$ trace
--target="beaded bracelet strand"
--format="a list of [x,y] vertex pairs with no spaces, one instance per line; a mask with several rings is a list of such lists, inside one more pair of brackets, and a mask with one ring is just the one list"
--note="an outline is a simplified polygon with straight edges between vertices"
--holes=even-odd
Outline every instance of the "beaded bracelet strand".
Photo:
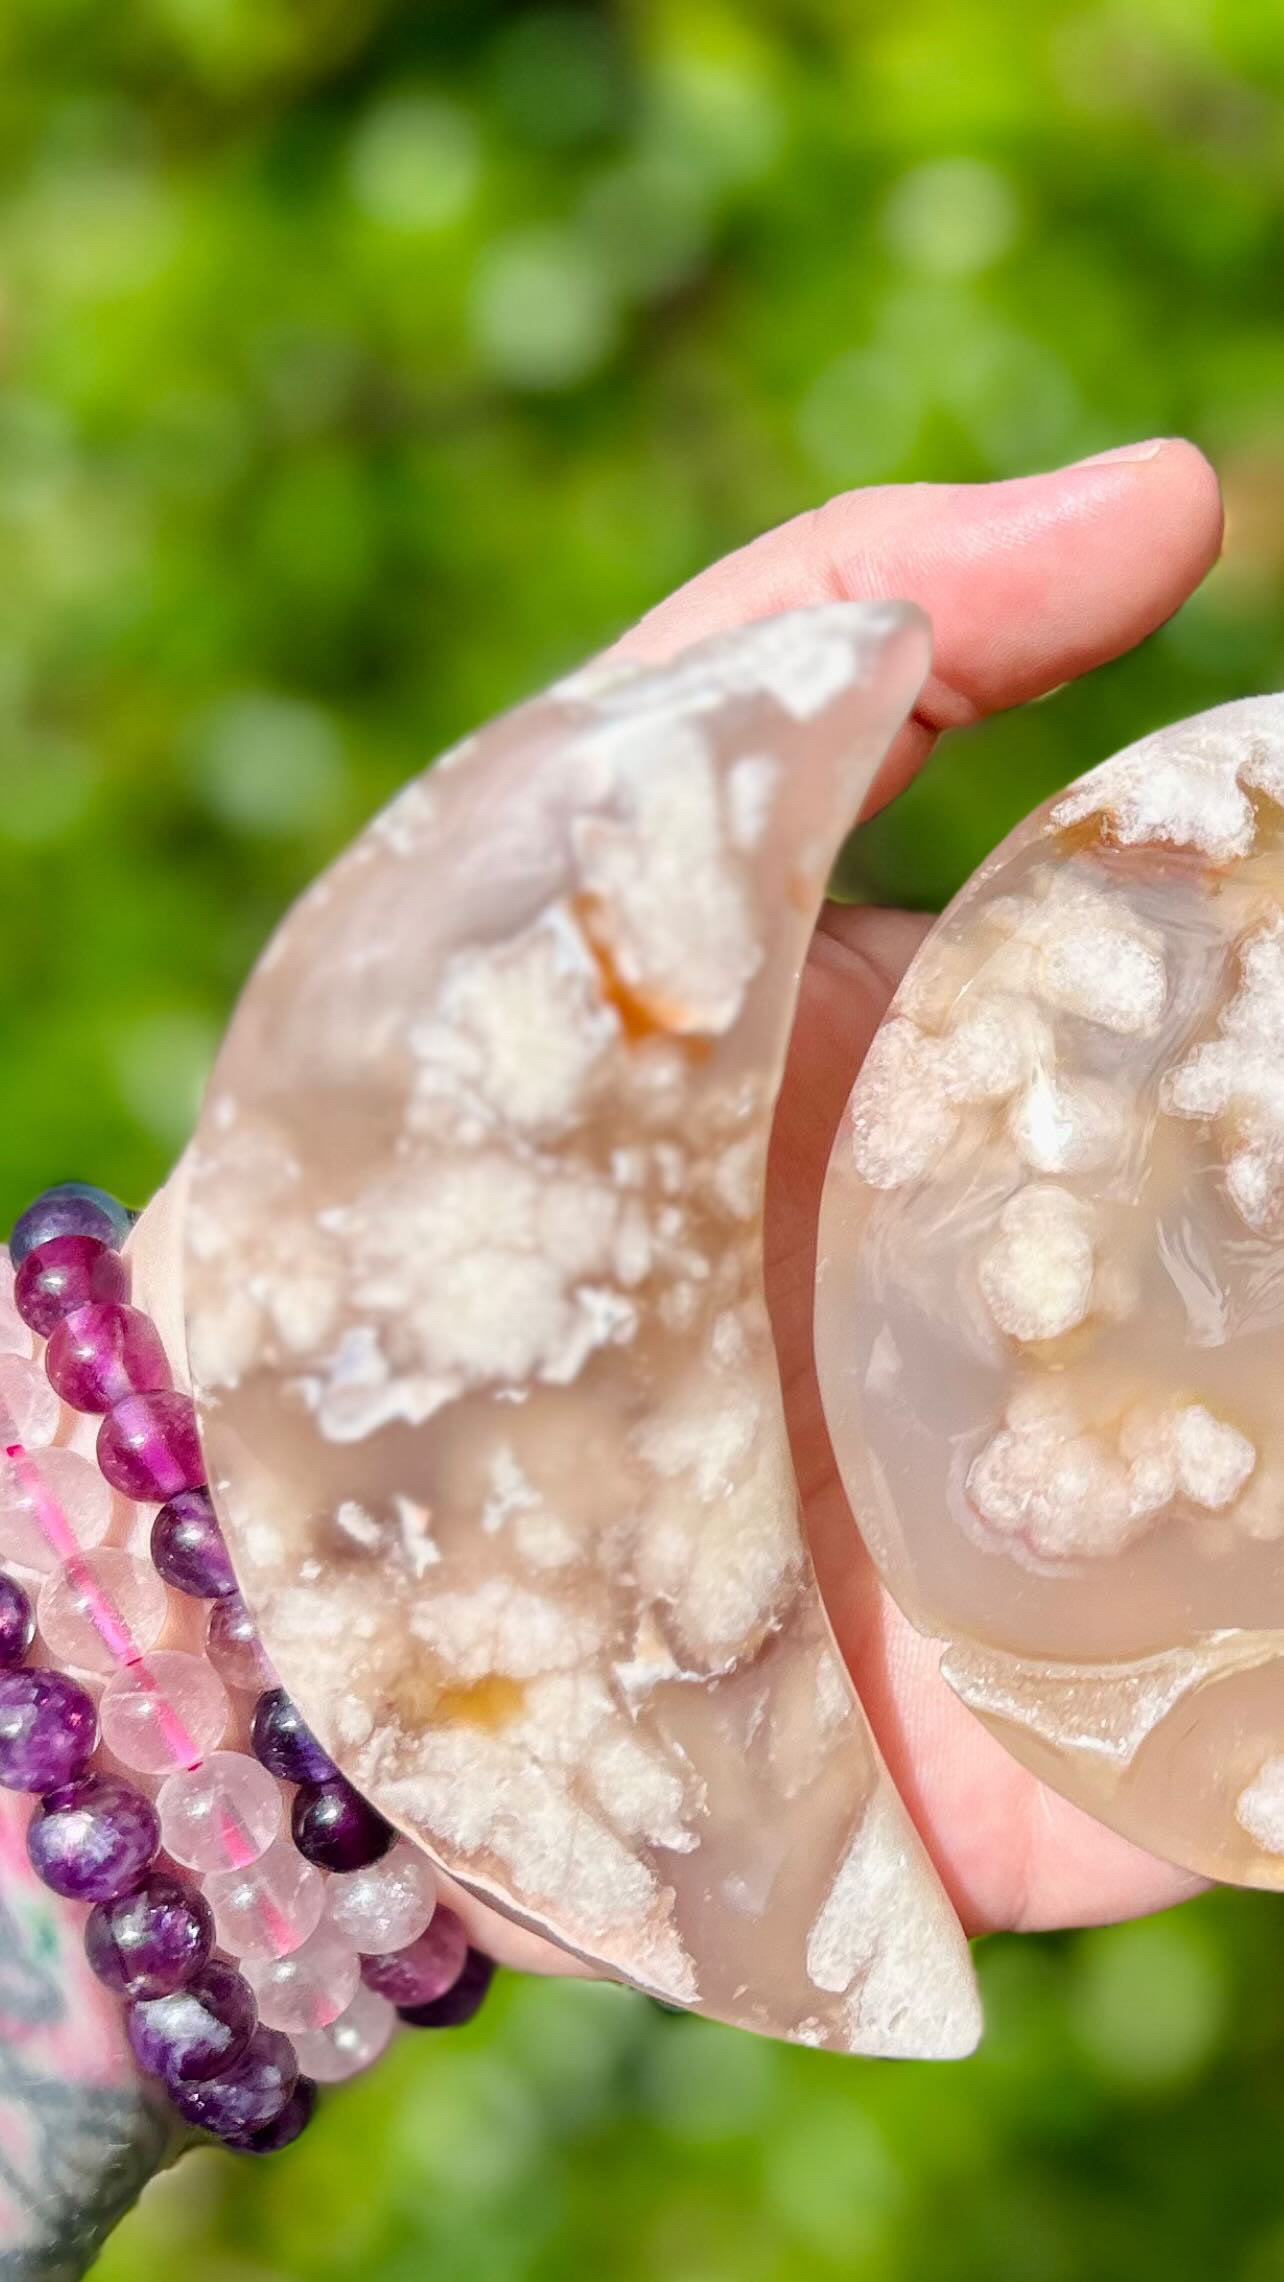
[[[275,1680],[238,1592],[204,1477],[191,1402],[177,1390],[155,1326],[128,1302],[128,1270],[119,1252],[132,1216],[103,1190],[72,1182],[46,1192],[18,1218],[10,1240],[13,1288],[0,1292],[0,1420],[7,1464],[0,1480],[0,1548],[18,1568],[44,1574],[35,1605],[19,1578],[0,1572],[0,1784],[42,1794],[27,1840],[36,1872],[66,1898],[91,1904],[84,1937],[95,1974],[125,1999],[127,2034],[140,2065],[163,2081],[180,2113],[232,2146],[262,2153],[290,2143],[311,2119],[318,2081],[337,2082],[371,2064],[401,2021],[426,2028],[459,2025],[479,2009],[494,1969],[436,1897],[432,1868],[341,1777]],[[150,1527],[151,1565],[106,1541],[113,1523],[113,1491],[141,1507],[160,1502]],[[101,1417],[97,1467],[56,1441],[67,1407]],[[206,1602],[205,1657],[156,1643],[177,1625]],[[230,1720],[249,1736],[250,1751],[224,1747]],[[32,1333],[45,1340],[43,1373],[30,1359]],[[124,1781],[102,1758],[101,1747],[143,1785]]]

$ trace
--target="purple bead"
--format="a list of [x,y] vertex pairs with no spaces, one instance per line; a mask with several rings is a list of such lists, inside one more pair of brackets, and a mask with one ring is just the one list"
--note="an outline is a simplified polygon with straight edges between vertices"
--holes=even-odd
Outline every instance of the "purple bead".
[[151,1535],[151,1556],[156,1569],[167,1584],[184,1594],[203,1599],[219,1599],[236,1591],[236,1579],[207,1488],[203,1487],[182,1491],[162,1507],[154,1519]]
[[89,1235],[70,1234],[52,1238],[29,1251],[15,1277],[14,1297],[19,1316],[39,1336],[48,1338],[67,1314],[86,1304],[123,1301],[128,1289],[128,1273],[118,1254],[102,1241]]
[[281,2032],[261,2027],[254,2032],[240,2057],[228,2068],[205,2080],[172,2086],[173,2102],[185,2120],[222,2138],[238,2141],[253,2133],[268,2130],[281,2115],[294,2093],[299,2073],[293,2046]]
[[88,1235],[116,1250],[123,1244],[133,1222],[130,1213],[118,1200],[90,1183],[65,1182],[45,1190],[15,1221],[9,1240],[9,1256],[16,1271],[34,1248],[56,1237],[67,1235]]
[[423,2005],[398,2007],[399,2018],[409,2026],[423,2028],[441,2028],[463,2025],[475,2016],[487,1995],[495,1970],[494,1961],[477,1949],[470,1949],[463,1969],[457,1981],[441,1997]]
[[173,1378],[160,1338],[147,1315],[121,1303],[92,1303],[75,1309],[55,1327],[46,1349],[45,1366],[49,1381],[64,1402],[82,1412],[106,1412],[130,1395],[152,1393],[170,1388]]
[[300,2077],[290,2098],[274,2121],[245,2135],[228,2133],[224,2135],[225,2144],[239,2152],[266,2154],[277,2152],[296,2140],[311,2121],[317,2105],[317,2086],[310,2078]]
[[351,1872],[381,1858],[395,1840],[395,1831],[342,1776],[335,1775],[322,1782],[306,1784],[296,1792],[292,1813],[292,1832],[296,1846],[305,1858],[326,1869]]
[[339,1771],[304,1723],[300,1713],[283,1688],[274,1688],[261,1695],[254,1710],[250,1744],[261,1764],[276,1777],[297,1784],[322,1784],[336,1779]]
[[97,1438],[98,1466],[112,1487],[130,1499],[141,1502],[169,1500],[182,1491],[203,1485],[205,1473],[192,1405],[188,1396],[173,1390],[127,1395],[105,1417]]
[[365,1984],[397,2007],[414,2007],[433,2002],[448,1993],[466,1967],[470,1953],[465,1928],[453,1912],[439,1904],[426,1930],[414,1941],[399,1950],[362,1955],[361,1972]]
[[154,1998],[171,1994],[189,1982],[208,1963],[213,1943],[213,1915],[203,1895],[163,1872],[153,1872],[134,1893],[111,1903],[99,1903],[91,1912],[85,1928],[85,1951],[95,1975],[114,1993],[132,1998]]
[[162,2078],[171,2088],[212,2078],[231,2067],[246,2049],[258,2019],[252,1990],[233,1966],[215,1958],[182,1989],[156,1998],[131,2001],[126,2010],[126,2029],[133,2054],[144,2071]]
[[0,1674],[0,1786],[21,1791],[48,1792],[79,1779],[99,1739],[96,1706],[85,1690],[61,1673],[43,1669],[27,1669]]
[[22,1663],[33,1640],[35,1631],[35,1615],[28,1595],[18,1583],[7,1575],[0,1575],[0,1669],[11,1670]]
[[155,1856],[160,1836],[158,1816],[150,1800],[116,1778],[92,1776],[49,1793],[27,1828],[27,1851],[33,1867],[44,1883],[64,1898],[85,1902],[110,1902],[133,1892]]

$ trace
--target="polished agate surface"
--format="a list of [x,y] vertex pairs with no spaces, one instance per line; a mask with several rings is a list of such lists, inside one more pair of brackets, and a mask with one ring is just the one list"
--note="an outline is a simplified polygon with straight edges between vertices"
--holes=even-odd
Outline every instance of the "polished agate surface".
[[1044,805],[977,872],[930,934],[887,1014],[843,1116],[824,1189],[815,1339],[827,1421],[852,1508],[891,1594],[921,1629],[946,1641],[944,1671],[959,1694],[1034,1771],[1155,1853],[1223,1879],[1284,1886],[1284,697],[1232,704],[1144,739]]
[[188,1168],[185,1285],[188,1354],[212,1486],[242,1584],[281,1675],[327,1748],[380,1808],[471,1889],[594,1964],[675,2003],[787,2038],[867,2052],[946,2055],[971,2049],[979,2023],[966,1943],[882,1764],[827,1629],[802,1537],[762,1281],[766,1144],[803,961],[832,860],[927,669],[927,628],[906,606],[837,606],[765,623],[703,646],[660,671],[600,664],[482,732],[398,799],[290,914],[249,985],[216,1068]]

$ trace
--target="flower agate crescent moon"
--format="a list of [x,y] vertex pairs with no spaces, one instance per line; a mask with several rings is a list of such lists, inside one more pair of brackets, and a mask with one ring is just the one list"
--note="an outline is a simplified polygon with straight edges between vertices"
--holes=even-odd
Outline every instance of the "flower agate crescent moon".
[[289,915],[248,986],[214,1073],[194,1148],[184,1240],[188,1350],[213,1491],[270,1655],[320,1738],[366,1795],[469,1888],[595,1965],[680,2005],[784,2037],[867,2052],[946,2055],[970,2050],[980,2025],[963,1935],[886,1774],[829,1635],[802,1537],[762,1278],[766,1144],[804,957],[832,860],[927,669],[927,627],[907,606],[839,606],[768,622],[703,646],[658,672],[601,663],[486,729],[398,798]]
[[1284,1886],[1284,697],[1236,702],[1143,739],[1039,809],[982,866],[933,929],[900,988],[853,1091],[830,1159],[820,1229],[815,1343],[827,1421],[852,1508],[889,1590],[918,1627],[945,1640],[944,1671],[958,1693],[1032,1770],[1151,1851],[1219,1879]]

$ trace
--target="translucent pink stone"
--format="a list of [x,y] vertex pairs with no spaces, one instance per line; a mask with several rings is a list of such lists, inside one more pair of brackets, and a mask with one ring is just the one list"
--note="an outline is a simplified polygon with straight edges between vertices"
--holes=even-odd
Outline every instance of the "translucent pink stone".
[[288,1955],[246,1961],[245,1971],[256,1996],[262,2022],[287,2031],[323,2029],[333,2023],[350,2005],[360,1984],[360,1960],[357,1950],[337,1929],[323,1922],[307,1941]]
[[13,1296],[14,1277],[7,1259],[0,1268],[0,1353],[10,1353],[24,1357],[31,1356],[34,1344],[32,1333],[19,1314]]
[[232,1593],[214,1602],[210,1609],[206,1633],[206,1652],[210,1662],[228,1687],[257,1693],[276,1684],[276,1675],[262,1647],[253,1618],[239,1594]]
[[159,1639],[169,1610],[166,1589],[150,1563],[118,1548],[102,1547],[87,1553],[78,1553],[45,1580],[37,1602],[38,1627],[52,1662],[95,1673],[111,1673],[140,1659]]
[[215,1872],[242,1868],[259,1859],[281,1832],[284,1819],[280,1785],[247,1753],[218,1749],[196,1767],[180,1769],[165,1780],[156,1796],[164,1845],[176,1862],[200,1871]]
[[14,1354],[0,1354],[0,1446],[18,1444],[28,1449],[40,1449],[54,1440],[62,1415],[62,1406],[40,1363]]
[[221,1743],[229,1716],[229,1700],[221,1681],[201,1657],[178,1650],[156,1650],[139,1665],[116,1673],[105,1688],[98,1708],[104,1741],[125,1766],[142,1773],[161,1776],[202,1760]]
[[45,1354],[45,1366],[50,1382],[65,1402],[82,1412],[105,1412],[131,1394],[146,1394],[170,1388],[173,1378],[161,1340],[149,1318],[136,1308],[117,1302],[92,1302],[75,1309],[52,1331]]
[[112,1492],[95,1464],[75,1451],[54,1447],[14,1458],[0,1456],[0,1557],[36,1571],[52,1570],[79,1549],[87,1551],[101,1543],[110,1529],[113,1507]]
[[[452,765],[411,788],[288,919],[233,1018],[193,1152],[184,1204],[187,1341],[208,1457],[238,1578],[300,1708],[372,1803],[533,1929],[672,2002],[817,2045],[922,2054],[967,2051],[979,2026],[960,1929],[884,1771],[835,1657],[805,1554],[763,1284],[764,1158],[802,971],[829,868],[927,665],[927,628],[905,606],[829,606],[739,630],[657,672],[590,671],[481,732]],[[329,1844],[309,1801],[304,1838]]]
[[242,1960],[278,1958],[298,1949],[320,1925],[325,1905],[327,1883],[320,1871],[301,1857],[289,1838],[276,1840],[256,1861],[237,1869],[221,1869],[206,1876],[203,1888],[214,1914],[219,1945]]
[[328,1881],[327,1912],[330,1922],[362,1952],[379,1954],[404,1948],[422,1934],[432,1918],[436,1902],[436,1882],[430,1861],[420,1850],[403,1841],[379,1861],[347,1874],[333,1874]]
[[[1034,812],[990,855],[922,943],[870,1048],[837,1130],[819,1216],[814,1356],[835,1469],[882,1582],[904,1617],[941,1647],[941,1676],[1024,1767],[1138,1846],[1205,1877],[1284,1889],[1284,1421],[1280,1378],[1284,1227],[1284,697],[1240,700],[1149,734]],[[833,1530],[826,1559],[841,1592],[854,1557]]]
[[319,2083],[338,2083],[354,2077],[373,2064],[386,2048],[397,2025],[395,2009],[375,1992],[360,1984],[347,2010],[325,2028],[295,2030],[293,2040],[301,2072]]

